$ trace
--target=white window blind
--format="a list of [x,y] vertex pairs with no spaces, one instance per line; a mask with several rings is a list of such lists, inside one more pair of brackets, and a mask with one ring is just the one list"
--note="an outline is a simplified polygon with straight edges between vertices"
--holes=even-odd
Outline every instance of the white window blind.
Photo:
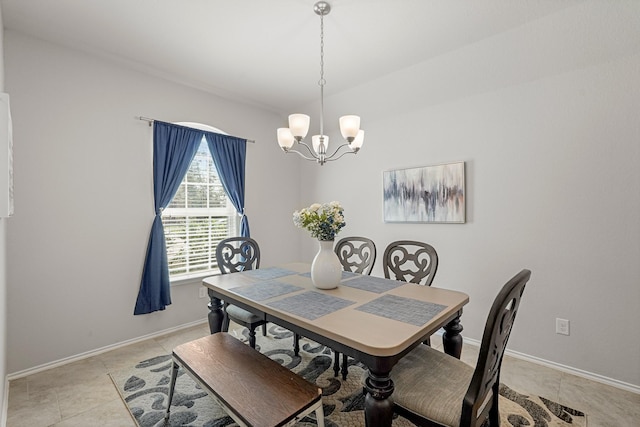
[[217,268],[215,253],[217,244],[225,238],[238,235],[238,214],[228,199],[219,178],[204,137],[183,181],[170,204],[163,210],[162,217],[165,232],[170,278],[176,280],[197,276],[203,276]]

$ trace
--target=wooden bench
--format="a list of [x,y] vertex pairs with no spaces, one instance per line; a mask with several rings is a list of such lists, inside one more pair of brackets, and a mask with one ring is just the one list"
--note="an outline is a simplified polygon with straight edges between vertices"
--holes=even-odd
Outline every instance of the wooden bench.
[[179,365],[213,397],[240,426],[266,427],[285,426],[291,425],[305,416],[315,411],[318,426],[324,427],[324,417],[322,405],[322,390],[286,368],[226,333],[220,332],[180,345],[173,350],[173,367],[165,422],[168,426],[171,402],[173,396]]

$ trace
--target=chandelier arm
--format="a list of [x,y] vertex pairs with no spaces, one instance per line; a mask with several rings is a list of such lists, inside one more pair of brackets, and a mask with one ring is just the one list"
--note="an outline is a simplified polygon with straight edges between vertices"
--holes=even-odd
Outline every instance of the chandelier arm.
[[298,146],[304,146],[312,157],[314,159],[318,159],[319,157],[311,147],[306,143],[302,141],[298,141]]
[[[344,147],[349,147],[349,145],[348,143],[344,143],[336,148],[335,150],[331,155],[327,156],[327,159],[330,159],[337,154],[340,149]],[[354,151],[350,149],[352,152]]]
[[[325,158],[325,162],[338,160],[339,159],[345,155],[348,154],[357,154],[357,152],[355,151],[344,151],[341,155],[335,158],[331,157],[329,157]],[[335,156],[335,153],[334,154]]]
[[302,153],[301,152],[291,148],[287,150],[286,149],[285,153],[295,153],[299,155],[301,157],[307,160],[316,161],[318,161],[318,158],[314,156],[315,157],[308,157],[306,156]]

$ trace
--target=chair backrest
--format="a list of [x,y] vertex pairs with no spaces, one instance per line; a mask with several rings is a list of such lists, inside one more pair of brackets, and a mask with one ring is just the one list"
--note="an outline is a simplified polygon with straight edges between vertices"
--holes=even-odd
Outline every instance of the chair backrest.
[[435,276],[438,265],[438,256],[434,248],[429,244],[417,241],[402,240],[390,243],[386,248],[383,257],[383,269],[385,278],[426,285],[430,286]]
[[345,271],[369,275],[371,272],[376,259],[376,248],[374,242],[370,239],[363,237],[346,237],[338,241],[334,249]]
[[491,426],[498,422],[498,400],[501,363],[524,289],[531,275],[531,271],[524,269],[505,284],[495,299],[488,316],[484,331],[476,367],[471,382],[464,399],[460,425],[481,426],[488,415]]
[[259,268],[260,260],[260,250],[257,242],[251,238],[245,237],[232,237],[223,240],[217,245],[216,252],[216,258],[221,274],[224,274],[255,269]]

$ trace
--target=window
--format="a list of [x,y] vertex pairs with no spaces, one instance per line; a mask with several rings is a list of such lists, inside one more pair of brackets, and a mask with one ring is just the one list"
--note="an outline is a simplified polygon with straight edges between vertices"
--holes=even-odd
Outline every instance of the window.
[[163,210],[162,217],[165,234],[170,277],[172,281],[207,275],[217,268],[215,252],[218,243],[225,238],[239,235],[239,222],[237,212],[226,195],[204,137],[183,181],[170,204]]

